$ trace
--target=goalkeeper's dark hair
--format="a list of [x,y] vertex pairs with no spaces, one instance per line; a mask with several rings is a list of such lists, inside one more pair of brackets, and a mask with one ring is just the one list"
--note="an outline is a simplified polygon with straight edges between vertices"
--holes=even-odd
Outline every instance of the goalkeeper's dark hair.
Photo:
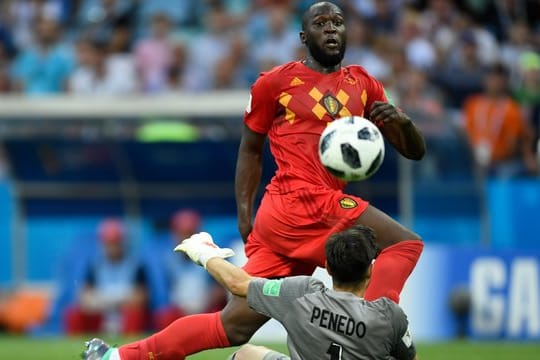
[[333,279],[334,283],[342,285],[358,283],[365,280],[367,276],[367,271],[369,267],[378,254],[379,250],[375,243],[376,236],[374,231],[369,227],[361,225],[356,225],[344,231],[336,233],[330,236],[326,244],[325,248],[327,263],[327,268]]

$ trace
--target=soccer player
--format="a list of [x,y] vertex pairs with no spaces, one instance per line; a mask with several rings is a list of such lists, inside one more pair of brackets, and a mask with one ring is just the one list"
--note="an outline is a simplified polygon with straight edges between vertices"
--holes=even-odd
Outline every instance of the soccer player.
[[[306,276],[289,277],[279,280],[253,277],[223,259],[233,254],[232,250],[217,247],[209,233],[198,233],[183,242],[174,250],[184,252],[195,262],[203,266],[214,278],[235,295],[247,299],[248,306],[257,312],[276,319],[283,324],[288,333],[288,347],[293,359],[319,359],[327,357],[333,360],[343,359],[392,358],[400,360],[415,359],[416,353],[408,327],[407,318],[399,306],[387,298],[381,298],[372,302],[363,299],[372,272],[373,262],[377,254],[374,232],[370,228],[357,224],[350,229],[331,235],[325,246],[327,269],[333,280],[333,289],[328,289],[319,280]],[[285,355],[259,347],[250,346],[241,349],[229,359],[269,360],[290,359]],[[109,355],[118,350],[110,349]],[[93,342],[99,344],[99,340]]]
[[[373,270],[372,279],[364,297],[370,301],[385,296],[397,301],[406,280],[413,269],[422,251],[423,244],[419,237],[361,198],[342,193],[345,183],[332,176],[322,165],[318,157],[318,143],[320,135],[328,122],[341,117],[352,115],[364,116],[377,124],[388,141],[406,158],[420,160],[425,152],[424,139],[408,116],[388,102],[382,85],[359,66],[341,67],[346,47],[346,32],[344,14],[340,8],[330,2],[320,2],[311,6],[303,15],[300,41],[309,49],[305,60],[288,63],[262,74],[252,87],[238,157],[236,173],[236,193],[240,233],[245,241],[248,260],[244,270],[252,276],[271,278],[311,274],[315,268],[325,264],[324,245],[329,235],[360,223],[375,230],[379,248],[383,249]],[[244,298],[235,296],[221,312],[188,316],[177,320],[160,332],[140,341],[120,347],[121,360],[150,359],[180,359],[203,350],[244,344],[269,318],[250,309]],[[279,169],[267,188],[253,224],[252,219],[255,195],[261,179],[262,148],[267,138]]]

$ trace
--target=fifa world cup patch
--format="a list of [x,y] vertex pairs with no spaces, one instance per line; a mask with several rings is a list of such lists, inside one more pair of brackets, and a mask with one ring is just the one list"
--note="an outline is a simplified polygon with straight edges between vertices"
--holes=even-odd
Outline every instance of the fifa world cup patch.
[[282,280],[267,280],[264,285],[262,291],[264,296],[271,296],[275,297],[279,296]]
[[344,209],[350,209],[354,208],[358,206],[358,203],[353,199],[349,197],[345,197],[339,200],[339,202],[340,206]]

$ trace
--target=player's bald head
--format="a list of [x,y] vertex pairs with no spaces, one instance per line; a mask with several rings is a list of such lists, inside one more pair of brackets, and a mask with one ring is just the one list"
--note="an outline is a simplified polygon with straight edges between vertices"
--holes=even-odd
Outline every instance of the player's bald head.
[[316,16],[323,13],[334,12],[338,13],[343,15],[343,12],[340,7],[335,4],[331,2],[326,1],[323,1],[312,4],[303,14],[302,17],[302,30],[305,31],[307,27],[310,20],[311,19]]

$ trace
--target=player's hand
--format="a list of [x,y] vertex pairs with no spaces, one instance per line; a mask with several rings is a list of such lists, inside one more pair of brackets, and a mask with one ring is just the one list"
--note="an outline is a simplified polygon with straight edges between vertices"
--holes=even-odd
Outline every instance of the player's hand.
[[383,126],[388,123],[396,123],[400,125],[405,125],[411,123],[410,118],[404,113],[400,111],[393,105],[389,103],[380,101],[376,101],[372,104],[369,115],[370,120],[378,126]]
[[206,264],[209,259],[217,257],[225,259],[234,255],[234,251],[229,248],[221,248],[215,244],[212,237],[209,233],[203,232],[193,235],[175,247],[174,252],[183,252],[194,262],[206,268]]

